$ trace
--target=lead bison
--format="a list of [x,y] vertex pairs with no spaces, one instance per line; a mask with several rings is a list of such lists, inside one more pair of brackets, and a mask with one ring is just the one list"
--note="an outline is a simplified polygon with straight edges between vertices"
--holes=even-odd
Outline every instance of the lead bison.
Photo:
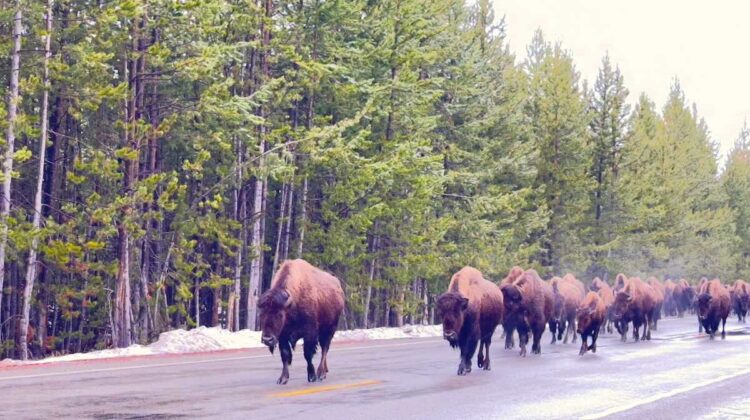
[[554,277],[550,282],[553,292],[553,309],[551,318],[549,320],[549,325],[552,336],[551,344],[554,344],[557,340],[563,340],[564,345],[568,343],[569,335],[573,334],[573,341],[575,344],[577,336],[575,332],[576,314],[579,305],[583,299],[585,290],[583,284],[579,281],[571,274],[567,274],[564,278]]
[[533,334],[532,353],[541,354],[540,340],[553,309],[553,299],[551,287],[543,281],[535,270],[531,269],[526,271],[513,282],[501,286],[504,301],[506,322],[511,328],[517,330],[519,334],[520,355],[525,357],[527,353],[526,347],[529,339],[529,332]]
[[750,284],[742,280],[736,280],[730,291],[730,295],[732,302],[732,307],[737,315],[738,317],[738,322],[745,323],[749,305],[750,303]]
[[[625,280],[625,285],[620,291],[616,292],[613,310],[615,318],[622,329],[618,328],[621,334],[621,340],[626,342],[627,322],[633,321],[633,337],[636,342],[640,339],[646,340],[650,340],[651,336],[650,331],[650,326],[656,304],[656,294],[652,287],[647,284],[637,277],[633,277]],[[639,330],[642,325],[644,328],[643,333],[639,337]]]
[[458,375],[464,375],[471,372],[471,360],[479,342],[479,351],[477,359],[478,367],[490,371],[490,349],[491,339],[497,326],[503,320],[503,296],[498,287],[493,283],[484,279],[481,272],[471,267],[465,267],[452,276],[447,292],[438,297],[437,304],[443,327],[443,336],[453,348],[460,347],[460,362],[458,368]]
[[[307,376],[309,383],[324,379],[328,371],[327,356],[331,341],[336,331],[339,319],[344,307],[344,294],[338,279],[301,259],[284,261],[272,281],[271,288],[261,296],[258,303],[262,333],[261,341],[272,353],[278,344],[282,363],[282,372],[277,384],[287,384],[289,377],[288,368],[292,361],[292,351],[300,337],[304,340],[303,350],[307,365]],[[316,372],[311,362],[319,343],[321,350],[321,359]]]
[[[583,355],[589,350],[596,353],[596,343],[601,327],[605,320],[605,306],[603,301],[597,292],[590,291],[585,297],[577,309],[576,317],[577,325],[577,331],[581,336],[582,343],[579,355]],[[587,345],[588,337],[591,337],[592,345]]]
[[723,323],[721,337],[725,340],[725,324],[730,311],[730,298],[729,293],[725,287],[718,279],[702,282],[697,297],[697,308],[698,318],[700,323],[712,341],[718,329],[719,322]]

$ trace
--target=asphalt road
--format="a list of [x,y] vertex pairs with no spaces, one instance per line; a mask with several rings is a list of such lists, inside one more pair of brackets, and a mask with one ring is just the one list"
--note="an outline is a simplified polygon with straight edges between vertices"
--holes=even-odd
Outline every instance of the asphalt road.
[[300,344],[295,354],[288,386],[275,385],[281,366],[278,353],[272,356],[264,349],[172,356],[160,356],[100,361],[59,363],[42,366],[26,366],[0,369],[0,418],[184,418],[321,419],[399,419],[627,418],[668,419],[704,418],[715,419],[750,417],[750,328],[729,320],[727,339],[711,341],[697,331],[697,321],[692,317],[663,320],[651,342],[621,343],[616,335],[601,335],[597,353],[578,357],[578,344],[548,344],[550,333],[545,331],[541,356],[518,357],[516,350],[505,351],[498,334],[491,350],[493,371],[487,372],[475,369],[466,377],[456,377],[458,354],[441,339],[415,339],[363,342],[333,343],[329,357],[329,375],[326,382],[307,384]]

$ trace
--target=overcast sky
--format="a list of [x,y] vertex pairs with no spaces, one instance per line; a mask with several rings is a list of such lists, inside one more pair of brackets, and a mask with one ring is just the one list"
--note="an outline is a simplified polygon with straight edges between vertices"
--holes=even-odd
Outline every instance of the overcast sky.
[[750,1],[738,0],[703,1],[681,0],[494,0],[496,19],[506,16],[508,42],[519,60],[525,57],[525,48],[537,28],[541,28],[549,42],[559,41],[570,51],[581,74],[592,85],[604,54],[608,51],[612,62],[621,68],[633,103],[643,91],[662,109],[673,78],[678,78],[689,102],[697,104],[699,114],[706,119],[714,140],[720,144],[721,159],[731,147],[745,120],[750,118]]

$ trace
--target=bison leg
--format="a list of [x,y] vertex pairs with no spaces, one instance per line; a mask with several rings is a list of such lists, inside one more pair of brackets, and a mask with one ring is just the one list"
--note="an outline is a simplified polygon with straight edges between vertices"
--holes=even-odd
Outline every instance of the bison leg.
[[596,353],[596,343],[598,338],[599,332],[599,330],[597,329],[593,332],[592,337],[592,344],[587,348],[590,350],[594,353]]
[[505,348],[506,350],[511,349],[513,349],[514,345],[514,341],[513,336],[514,329],[510,327],[506,328],[504,325],[503,329],[503,333],[505,336]]
[[580,356],[582,356],[586,353],[588,349],[587,344],[587,336],[583,333],[581,333],[581,342],[582,340],[581,347],[579,353]]
[[726,318],[722,318],[722,330],[721,337],[723,341],[725,338],[725,330]]
[[[563,333],[565,332],[566,328],[566,321],[563,319],[557,323],[557,335],[558,333],[557,339],[558,341],[563,340]],[[564,344],[568,343],[567,342],[567,336],[565,336],[565,339]]]
[[292,359],[292,354],[291,345],[288,340],[280,340],[279,345],[280,354],[282,362],[282,371],[281,376],[277,379],[277,384],[287,384],[289,377],[289,371],[288,367],[291,363]]
[[523,357],[525,357],[527,353],[527,349],[526,348],[528,341],[528,331],[523,331],[523,332],[519,329],[518,333],[519,337],[519,342],[520,350],[519,355]]
[[566,332],[564,344],[566,344],[569,336],[572,335],[572,343],[576,343],[577,339],[577,335],[575,331],[575,318],[572,318],[568,320],[568,326]]
[[542,324],[541,328],[534,328],[532,332],[533,334],[532,353],[535,354],[541,354],[541,347],[540,340],[541,342],[541,337],[544,331],[544,325]]
[[484,341],[480,341],[477,359],[477,364],[478,368],[483,368],[485,360],[484,359]]
[[491,334],[485,341],[484,339],[485,347],[485,358],[484,365],[483,369],[487,371],[491,370],[490,357],[490,347],[492,339],[492,338]]
[[471,372],[471,360],[473,356],[477,346],[479,340],[472,338],[468,338],[461,347],[460,363],[458,369],[457,374],[462,376],[467,374]]
[[315,382],[317,378],[313,364],[313,357],[316,352],[317,347],[318,343],[316,338],[310,338],[306,337],[304,340],[304,344],[303,348],[304,352],[304,356],[307,363],[307,372],[308,382]]
[[335,331],[326,331],[323,333],[321,333],[319,338],[321,350],[321,359],[317,371],[317,378],[320,382],[325,379],[328,372],[327,360],[327,356],[330,345]]
[[557,340],[557,323],[554,319],[549,321],[549,327],[552,337],[550,344],[555,344]]
[[639,332],[640,326],[640,324],[636,324],[635,320],[633,323],[633,337],[635,342],[638,342],[640,338]]

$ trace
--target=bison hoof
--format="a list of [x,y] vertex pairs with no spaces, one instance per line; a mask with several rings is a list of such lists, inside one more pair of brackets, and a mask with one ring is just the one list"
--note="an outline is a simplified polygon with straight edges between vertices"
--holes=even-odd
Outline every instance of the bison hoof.
[[483,368],[484,366],[484,362],[482,357],[478,357],[477,362],[478,369],[479,368]]
[[520,352],[519,353],[520,356],[522,357],[526,357],[527,352],[526,349],[527,348],[521,348]]
[[491,369],[489,362],[488,362],[483,366],[483,370],[488,371],[492,370]]
[[463,364],[460,364],[457,371],[457,375],[461,376],[465,376],[468,373]]
[[308,382],[316,382],[317,380],[317,376],[314,374],[310,375],[308,375]]
[[579,356],[583,356],[586,352],[587,351],[586,349],[582,347],[579,352]]
[[596,353],[596,346],[595,344],[591,346],[590,345],[589,350],[590,350],[594,353]]
[[281,375],[277,381],[277,384],[283,385],[287,384],[289,377],[284,375]]

